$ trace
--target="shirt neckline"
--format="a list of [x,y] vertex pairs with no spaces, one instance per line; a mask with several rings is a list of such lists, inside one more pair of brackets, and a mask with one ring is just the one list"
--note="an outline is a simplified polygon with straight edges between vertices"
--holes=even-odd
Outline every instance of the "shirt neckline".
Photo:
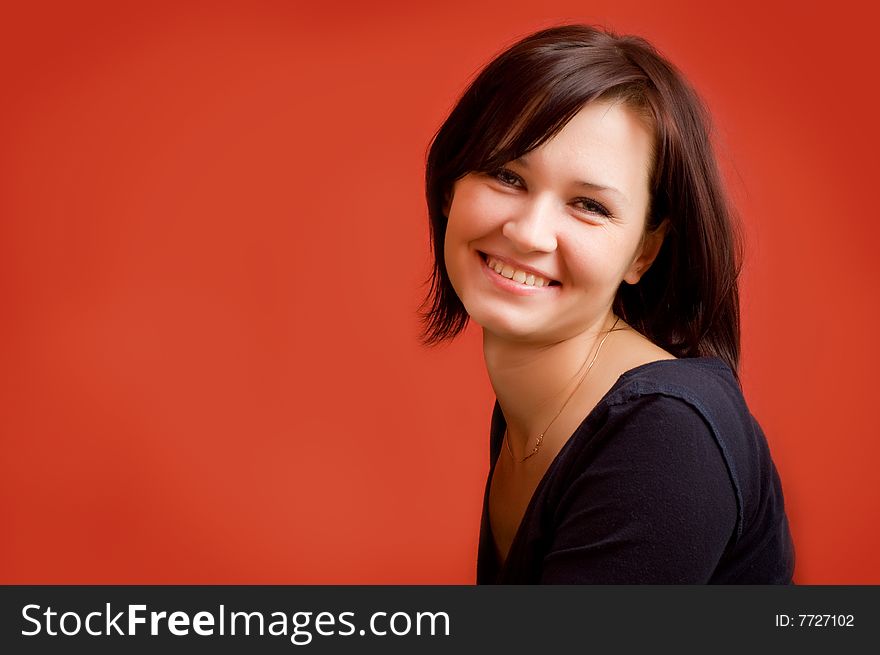
[[[636,366],[623,372],[578,425],[551,461],[531,496],[510,545],[503,565],[500,565],[489,513],[489,497],[493,475],[498,460],[501,456],[501,444],[499,444],[498,454],[491,462],[489,476],[484,501],[484,510],[486,522],[487,538],[490,546],[489,551],[494,561],[495,582],[502,580],[510,567],[511,557],[522,538],[522,533],[527,520],[534,509],[536,499],[566,452],[571,448],[574,441],[583,428],[628,378],[646,369],[660,365],[677,365],[676,362],[707,364],[715,368],[729,369],[728,365],[718,357],[712,356],[656,360]],[[500,410],[501,423],[500,432],[507,424]]]

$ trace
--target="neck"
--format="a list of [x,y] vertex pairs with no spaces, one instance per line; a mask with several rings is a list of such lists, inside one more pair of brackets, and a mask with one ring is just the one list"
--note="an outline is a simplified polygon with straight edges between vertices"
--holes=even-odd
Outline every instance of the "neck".
[[[514,452],[525,453],[534,447],[537,437],[548,428],[548,424],[564,423],[565,411],[573,408],[577,412],[577,396],[582,392],[601,363],[601,354],[597,359],[589,376],[583,377],[600,344],[616,318],[610,310],[581,333],[557,342],[539,343],[509,340],[483,329],[483,351],[489,378],[505,418],[510,442],[519,446]],[[553,420],[562,409],[559,420]],[[565,401],[574,392],[567,406]]]

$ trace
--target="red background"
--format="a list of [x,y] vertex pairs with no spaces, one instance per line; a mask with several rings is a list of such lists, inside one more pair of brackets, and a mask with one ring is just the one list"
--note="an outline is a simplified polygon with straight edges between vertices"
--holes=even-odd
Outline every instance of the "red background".
[[0,583],[471,583],[474,573],[492,401],[476,329],[451,346],[429,352],[418,345],[416,311],[430,263],[422,182],[427,143],[472,75],[499,50],[530,31],[565,21],[591,22],[646,36],[686,73],[706,99],[717,122],[721,160],[746,224],[748,253],[743,283],[744,387],[753,412],[764,428],[784,484],[797,551],[798,583],[880,583],[876,419],[877,345],[878,140],[874,20],[837,2],[833,12],[804,3],[776,3],[506,2],[376,3],[209,3],[29,2],[4,8],[0,20],[0,370],[0,520]]

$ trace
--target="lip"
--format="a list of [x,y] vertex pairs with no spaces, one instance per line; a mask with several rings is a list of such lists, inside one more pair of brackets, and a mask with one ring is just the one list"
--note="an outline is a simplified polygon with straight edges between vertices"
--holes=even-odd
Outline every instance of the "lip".
[[491,257],[507,264],[513,268],[539,276],[549,281],[553,281],[560,285],[559,281],[547,273],[538,269],[528,266],[509,258],[500,256],[492,253],[478,251],[482,258]]
[[[479,252],[477,254],[480,261],[481,268],[488,279],[499,288],[514,295],[529,296],[540,294],[553,293],[557,293],[561,286],[559,285],[536,287],[523,284],[504,277],[488,266],[486,254]],[[504,261],[510,263],[510,261],[505,259]],[[532,271],[534,269],[526,269]]]

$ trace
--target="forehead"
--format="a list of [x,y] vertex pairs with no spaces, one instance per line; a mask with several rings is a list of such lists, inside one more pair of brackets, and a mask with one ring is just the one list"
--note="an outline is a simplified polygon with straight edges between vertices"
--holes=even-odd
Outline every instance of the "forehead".
[[557,179],[588,180],[594,184],[619,189],[631,202],[635,202],[647,194],[654,147],[654,135],[650,127],[639,114],[619,101],[595,101],[585,105],[557,134],[537,148],[522,157],[521,161],[530,168],[536,167]]

